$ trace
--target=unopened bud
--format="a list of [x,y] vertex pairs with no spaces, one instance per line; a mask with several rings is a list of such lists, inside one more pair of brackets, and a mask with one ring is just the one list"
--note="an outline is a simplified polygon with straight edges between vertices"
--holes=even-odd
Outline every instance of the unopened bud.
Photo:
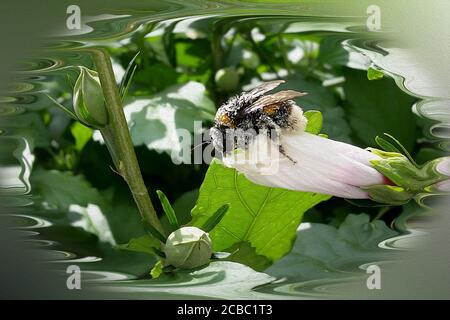
[[103,93],[97,72],[91,70],[84,67],[80,67],[80,73],[74,87],[73,100],[74,111],[80,121],[91,127],[97,128],[105,126],[108,122],[108,114],[105,105]]

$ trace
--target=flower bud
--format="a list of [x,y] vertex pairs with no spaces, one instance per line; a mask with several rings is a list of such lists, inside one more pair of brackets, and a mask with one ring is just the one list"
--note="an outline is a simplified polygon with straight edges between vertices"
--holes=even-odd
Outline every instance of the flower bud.
[[80,121],[89,126],[97,128],[105,126],[108,122],[108,116],[104,101],[103,92],[97,73],[84,67],[80,67],[80,73],[74,87],[73,98],[73,104],[75,113]]
[[215,81],[219,89],[226,92],[235,90],[238,86],[239,84],[239,80],[240,76],[238,71],[233,67],[229,67],[227,68],[223,68],[217,71],[215,75]]
[[189,269],[195,268],[207,264],[212,256],[212,243],[208,233],[196,227],[183,227],[171,233],[167,239],[164,250],[166,257],[165,265],[171,265],[178,268]]

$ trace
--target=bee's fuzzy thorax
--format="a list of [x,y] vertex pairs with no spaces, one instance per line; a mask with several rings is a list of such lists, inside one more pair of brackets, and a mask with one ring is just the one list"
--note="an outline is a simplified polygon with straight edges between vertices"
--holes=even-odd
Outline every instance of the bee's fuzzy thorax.
[[304,132],[307,124],[307,118],[304,116],[303,111],[299,106],[294,103],[291,103],[291,107],[290,112],[288,119],[289,119],[290,127],[286,129],[287,132],[292,133],[297,133]]

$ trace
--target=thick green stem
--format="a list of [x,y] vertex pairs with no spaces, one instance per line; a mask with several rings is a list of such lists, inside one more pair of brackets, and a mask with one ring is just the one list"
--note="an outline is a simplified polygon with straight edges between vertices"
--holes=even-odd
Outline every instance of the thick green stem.
[[105,98],[109,121],[106,127],[100,130],[110,153],[113,159],[114,164],[117,170],[127,183],[131,191],[142,218],[164,235],[164,231],[153,206],[142,176],[134,149],[124,113],[121,99],[115,79],[109,55],[104,49],[91,49],[93,60],[95,64],[102,87],[103,93]]

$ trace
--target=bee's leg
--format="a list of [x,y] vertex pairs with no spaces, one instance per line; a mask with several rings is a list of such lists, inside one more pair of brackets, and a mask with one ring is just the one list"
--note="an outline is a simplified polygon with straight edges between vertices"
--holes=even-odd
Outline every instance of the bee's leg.
[[284,149],[284,148],[280,143],[279,148],[279,152],[282,154],[294,164],[298,163],[292,158],[288,155]]
[[[279,137],[281,132],[280,130],[280,126],[270,117],[266,115],[261,115],[260,119],[261,123],[264,123],[268,130],[268,136],[273,140],[274,140]],[[284,148],[281,143],[278,143],[279,148],[279,152],[292,162],[294,164],[298,163],[293,159],[293,158],[288,155],[284,149]]]

